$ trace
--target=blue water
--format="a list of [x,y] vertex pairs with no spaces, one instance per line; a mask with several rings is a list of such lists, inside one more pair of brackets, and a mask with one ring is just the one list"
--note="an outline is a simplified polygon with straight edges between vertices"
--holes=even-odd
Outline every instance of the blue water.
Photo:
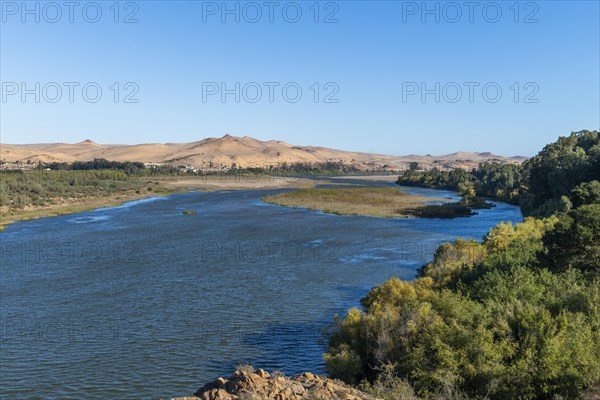
[[[391,219],[334,215],[261,203],[261,197],[281,190],[197,192],[132,202],[119,207],[16,223],[1,234],[1,325],[0,396],[7,399],[154,399],[178,395],[189,395],[209,379],[228,374],[241,362],[268,369],[280,369],[289,375],[306,371],[323,372],[322,354],[327,344],[322,331],[335,315],[357,305],[369,289],[393,276],[413,280],[417,268],[430,260],[438,244],[460,237],[479,239],[499,221],[520,221],[522,217],[517,207],[501,203],[472,217],[447,220],[427,219]],[[438,197],[453,197],[453,192],[411,188],[411,192]],[[182,215],[182,210],[197,210],[198,215]]]

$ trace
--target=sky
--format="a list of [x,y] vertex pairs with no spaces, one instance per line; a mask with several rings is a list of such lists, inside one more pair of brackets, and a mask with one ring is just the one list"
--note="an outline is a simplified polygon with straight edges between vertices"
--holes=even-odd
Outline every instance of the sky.
[[0,71],[2,85],[0,119],[1,143],[79,142],[87,138],[99,143],[149,143],[188,142],[227,134],[285,141],[291,143],[395,155],[418,154],[446,154],[458,151],[488,151],[504,155],[532,155],[559,136],[584,129],[600,129],[600,1],[456,1],[296,1],[163,1],[29,2],[1,0]]

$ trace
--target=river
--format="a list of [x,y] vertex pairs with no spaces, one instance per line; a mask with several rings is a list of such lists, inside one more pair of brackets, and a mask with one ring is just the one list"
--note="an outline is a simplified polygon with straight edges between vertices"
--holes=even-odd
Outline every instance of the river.
[[[343,314],[373,287],[393,276],[414,280],[417,268],[430,260],[438,244],[460,237],[479,239],[499,221],[522,221],[518,207],[501,203],[474,216],[455,219],[393,219],[334,215],[261,203],[260,198],[282,190],[194,192],[131,202],[122,206],[12,224],[0,235],[1,247],[1,397],[36,399],[150,399],[191,394],[203,383],[218,376],[230,374],[238,364],[247,363],[270,370],[279,369],[290,375],[306,371],[322,373],[326,340],[322,332],[336,313]],[[438,190],[410,188],[413,193],[447,198],[454,193]],[[182,215],[183,210],[196,210],[198,215]]]

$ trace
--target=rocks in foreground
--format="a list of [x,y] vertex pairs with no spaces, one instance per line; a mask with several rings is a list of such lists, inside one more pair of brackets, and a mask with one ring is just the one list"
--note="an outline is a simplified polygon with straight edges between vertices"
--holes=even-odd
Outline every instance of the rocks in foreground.
[[272,375],[261,369],[254,371],[245,369],[237,370],[229,379],[219,378],[205,385],[195,393],[196,397],[180,398],[179,400],[187,399],[214,400],[303,400],[307,399],[316,400],[378,400],[373,397],[347,386],[340,382],[318,376],[307,372],[292,378],[287,378],[279,374]]

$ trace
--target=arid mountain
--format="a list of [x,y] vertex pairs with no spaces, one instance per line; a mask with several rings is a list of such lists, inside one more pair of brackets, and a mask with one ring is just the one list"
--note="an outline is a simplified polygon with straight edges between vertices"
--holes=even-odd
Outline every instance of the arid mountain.
[[481,153],[460,152],[442,156],[420,155],[393,156],[356,152],[352,152],[313,146],[296,146],[278,140],[262,141],[249,137],[237,137],[226,135],[220,138],[208,138],[195,142],[183,143],[121,145],[98,144],[88,139],[74,144],[57,143],[45,144],[0,144],[0,160],[7,163],[67,162],[86,161],[96,158],[102,158],[113,161],[138,161],[146,163],[165,163],[190,166],[197,168],[206,168],[209,164],[213,166],[229,167],[233,164],[239,167],[264,167],[303,162],[308,163],[342,162],[364,170],[375,169],[404,170],[409,162],[415,161],[427,167],[437,166],[443,169],[460,167],[471,168],[484,161],[507,163],[521,163],[526,157],[504,157],[485,152]]

